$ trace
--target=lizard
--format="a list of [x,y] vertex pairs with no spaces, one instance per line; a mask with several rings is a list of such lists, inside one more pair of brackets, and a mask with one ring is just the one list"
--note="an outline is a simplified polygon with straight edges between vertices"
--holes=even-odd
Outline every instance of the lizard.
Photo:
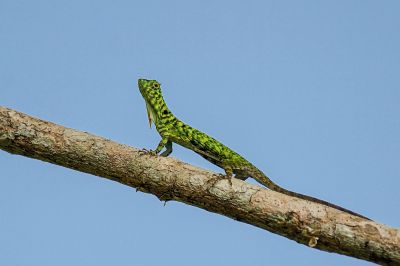
[[[220,168],[224,169],[227,178],[234,177],[243,181],[250,177],[254,179],[259,183],[274,191],[298,198],[328,206],[347,213],[353,215],[369,220],[369,218],[339,206],[313,197],[288,190],[274,183],[271,179],[255,166],[239,154],[212,137],[186,124],[174,116],[166,104],[162,94],[160,83],[156,80],[138,79],[138,86],[141,94],[145,101],[150,128],[153,122],[157,130],[161,137],[161,140],[155,150],[148,152],[165,157],[172,153],[172,144],[175,143],[193,151]],[[165,147],[165,151],[161,152]]]

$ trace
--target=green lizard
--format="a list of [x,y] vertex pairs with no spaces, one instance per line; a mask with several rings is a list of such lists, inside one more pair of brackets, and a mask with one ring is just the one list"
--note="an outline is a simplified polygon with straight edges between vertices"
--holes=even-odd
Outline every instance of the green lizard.
[[234,173],[236,178],[244,180],[251,177],[263,185],[272,190],[291,196],[318,203],[337,209],[362,218],[369,219],[361,215],[341,207],[319,199],[287,190],[279,186],[272,181],[260,170],[240,155],[218,141],[204,133],[182,122],[171,113],[164,100],[162,95],[160,83],[155,80],[138,79],[138,83],[139,89],[145,101],[150,125],[154,123],[158,132],[161,136],[161,140],[156,148],[152,153],[158,155],[165,146],[166,150],[159,155],[164,156],[168,156],[172,151],[172,143],[176,143],[193,151],[212,163],[224,169],[228,178],[232,177]]

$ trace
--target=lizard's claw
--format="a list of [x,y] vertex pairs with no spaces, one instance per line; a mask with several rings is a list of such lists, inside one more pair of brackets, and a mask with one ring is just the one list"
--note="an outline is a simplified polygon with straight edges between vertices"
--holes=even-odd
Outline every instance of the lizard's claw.
[[145,149],[147,148],[142,148],[142,149],[138,151],[140,155],[148,154],[149,155],[158,155],[154,152],[156,151],[150,150]]

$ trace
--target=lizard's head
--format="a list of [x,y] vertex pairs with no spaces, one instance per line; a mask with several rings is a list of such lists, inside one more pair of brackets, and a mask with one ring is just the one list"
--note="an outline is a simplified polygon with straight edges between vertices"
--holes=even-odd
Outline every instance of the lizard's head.
[[167,108],[162,96],[160,83],[155,80],[138,79],[138,85],[139,89],[146,103],[146,107],[147,109],[150,126],[152,122],[157,123],[158,119],[168,108]]
[[161,90],[160,83],[155,80],[153,80],[139,79],[138,82],[139,89],[142,95],[146,102],[148,102],[152,99],[156,99],[160,97],[161,95]]

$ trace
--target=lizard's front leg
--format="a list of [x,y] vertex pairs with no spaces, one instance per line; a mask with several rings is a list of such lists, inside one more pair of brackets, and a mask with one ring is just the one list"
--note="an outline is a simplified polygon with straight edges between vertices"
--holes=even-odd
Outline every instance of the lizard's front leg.
[[171,154],[173,150],[172,147],[172,143],[169,139],[165,145],[166,150],[159,155],[165,157],[166,157]]
[[[157,147],[154,151],[151,152],[155,154],[161,153],[160,152],[164,147],[168,146],[168,143],[169,142],[168,138],[162,137],[162,138],[159,143]],[[168,156],[171,151],[172,153],[172,144],[170,148],[170,152],[168,153],[167,154]],[[167,149],[163,154],[167,152],[168,151],[168,147],[167,148]]]
[[149,153],[153,155],[157,155],[165,146],[166,150],[159,155],[165,157],[167,157],[172,151],[172,142],[167,139],[169,138],[162,138],[157,147],[155,150],[151,150],[143,149],[140,151],[143,153]]

